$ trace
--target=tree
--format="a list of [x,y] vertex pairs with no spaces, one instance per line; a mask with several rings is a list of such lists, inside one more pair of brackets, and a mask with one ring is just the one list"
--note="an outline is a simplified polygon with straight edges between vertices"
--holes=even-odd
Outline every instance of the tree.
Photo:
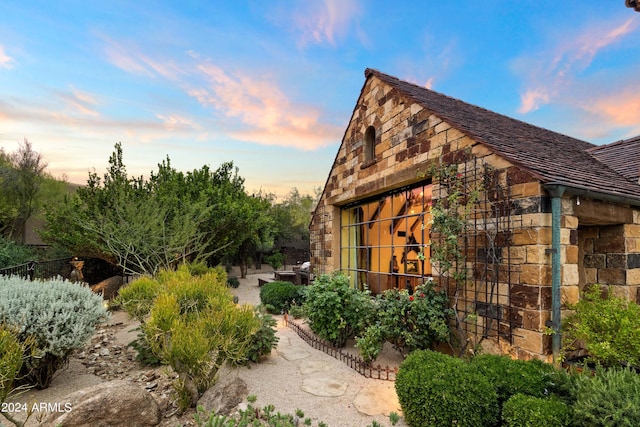
[[116,144],[114,153],[110,157],[108,170],[101,178],[94,172],[90,174],[87,185],[65,200],[63,205],[47,212],[47,230],[41,235],[48,241],[66,248],[76,255],[97,257],[122,267],[126,272],[153,274],[161,268],[171,269],[181,262],[207,260],[212,264],[219,262],[224,255],[230,256],[249,251],[250,243],[266,238],[267,222],[261,215],[266,208],[262,199],[248,196],[244,190],[244,182],[231,162],[223,163],[215,172],[206,166],[185,174],[172,168],[169,157],[159,164],[157,172],[152,172],[149,179],[128,177],[120,144]]
[[45,177],[45,169],[47,164],[42,162],[42,156],[33,149],[31,144],[26,138],[16,152],[11,154],[0,153],[0,183],[1,195],[0,208],[2,213],[0,219],[0,232],[18,241],[24,241],[25,224],[38,208],[38,194]]

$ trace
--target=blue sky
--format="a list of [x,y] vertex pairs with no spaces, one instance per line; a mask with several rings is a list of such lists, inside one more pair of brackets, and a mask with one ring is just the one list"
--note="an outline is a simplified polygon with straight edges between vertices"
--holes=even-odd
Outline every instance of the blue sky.
[[25,137],[44,158],[51,174],[84,184],[91,169],[102,174],[116,142],[122,142],[126,167],[131,176],[146,175],[168,156],[175,168],[185,171],[233,160],[246,180],[247,191],[263,190],[284,196],[293,186],[304,192],[323,186],[364,81],[364,69],[370,67],[494,111],[600,145],[640,134],[640,14],[626,7],[623,0],[552,0],[528,1],[484,0],[479,2],[343,0],[153,1],[54,1],[4,0],[0,8],[0,147],[11,153]]

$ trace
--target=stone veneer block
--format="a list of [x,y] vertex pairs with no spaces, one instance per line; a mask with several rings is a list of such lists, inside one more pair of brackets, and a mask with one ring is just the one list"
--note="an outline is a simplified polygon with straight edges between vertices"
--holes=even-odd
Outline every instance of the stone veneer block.
[[545,264],[549,263],[551,259],[551,255],[546,253],[547,245],[531,245],[526,247],[526,264]]
[[577,264],[579,256],[579,249],[578,245],[568,245],[563,248],[562,253],[561,259],[561,263],[566,264]]
[[561,281],[562,285],[579,285],[579,270],[577,264],[566,264],[561,266]]
[[522,284],[535,285],[547,285],[547,286],[551,284],[551,266],[535,264],[523,264],[520,269],[520,281]]
[[593,284],[597,283],[597,279],[598,269],[596,268],[584,268],[584,278],[585,284]]
[[640,225],[638,224],[625,224],[624,227],[624,237],[629,238],[640,238]]
[[561,301],[562,305],[566,307],[568,305],[576,304],[579,300],[580,296],[580,291],[579,286],[575,285],[576,286],[566,286],[564,285],[560,287],[561,293]]
[[514,346],[522,348],[523,350],[531,352],[537,354],[541,354],[545,353],[545,347],[544,336],[542,332],[528,330],[523,328],[519,328],[514,332],[513,341]]
[[626,284],[629,285],[640,285],[640,268],[632,268],[634,269],[630,269],[626,270]]
[[603,268],[598,270],[598,283],[605,285],[626,285],[626,273],[625,269],[617,268]]
[[573,229],[577,229],[579,224],[578,217],[575,216],[565,215],[561,217],[561,227],[566,228]]

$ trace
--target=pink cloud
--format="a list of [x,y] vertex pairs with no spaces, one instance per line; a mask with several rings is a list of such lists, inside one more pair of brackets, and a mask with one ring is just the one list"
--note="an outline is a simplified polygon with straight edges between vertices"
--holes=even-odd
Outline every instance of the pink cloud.
[[533,55],[520,58],[516,61],[516,68],[524,77],[526,81],[525,88],[521,97],[521,104],[518,111],[524,114],[533,111],[550,102],[568,91],[575,82],[575,76],[589,67],[596,56],[602,51],[616,44],[634,31],[638,25],[638,21],[632,18],[616,24],[604,23],[599,26],[589,25],[576,34],[563,34],[561,43],[548,51],[544,51]]
[[336,45],[337,39],[342,37],[353,28],[359,37],[364,37],[364,32],[360,32],[354,22],[360,14],[360,5],[358,0],[325,0],[318,2],[304,2],[298,3],[298,9],[291,12],[286,12],[287,17],[279,20],[291,26],[293,31],[298,34],[298,44],[304,46],[310,43]]
[[11,69],[14,67],[15,61],[14,59],[7,55],[2,45],[0,45],[0,68]]
[[188,93],[205,106],[211,106],[228,117],[238,118],[243,125],[250,127],[246,130],[236,130],[229,132],[232,136],[245,140],[261,144],[287,146],[310,150],[338,142],[342,131],[340,127],[320,123],[320,111],[313,107],[292,102],[279,88],[276,83],[265,78],[261,79],[241,74],[232,76],[213,64],[207,63],[198,66],[199,71],[207,78],[208,84],[206,88],[193,88]]

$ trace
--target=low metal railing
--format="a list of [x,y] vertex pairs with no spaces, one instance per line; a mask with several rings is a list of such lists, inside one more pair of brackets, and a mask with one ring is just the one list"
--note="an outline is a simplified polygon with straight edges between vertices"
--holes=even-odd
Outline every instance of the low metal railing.
[[62,275],[62,273],[65,269],[69,269],[68,265],[71,258],[60,258],[60,259],[37,261],[32,261],[19,265],[0,269],[0,275],[16,276],[26,278],[30,280],[40,279],[41,280],[50,278]]
[[382,366],[380,365],[374,366],[370,363],[366,363],[360,356],[354,355],[335,347],[302,328],[299,324],[290,320],[287,315],[285,317],[285,324],[296,332],[307,344],[316,349],[320,350],[333,357],[343,362],[356,371],[367,378],[391,381],[395,381],[398,371],[397,367]]

